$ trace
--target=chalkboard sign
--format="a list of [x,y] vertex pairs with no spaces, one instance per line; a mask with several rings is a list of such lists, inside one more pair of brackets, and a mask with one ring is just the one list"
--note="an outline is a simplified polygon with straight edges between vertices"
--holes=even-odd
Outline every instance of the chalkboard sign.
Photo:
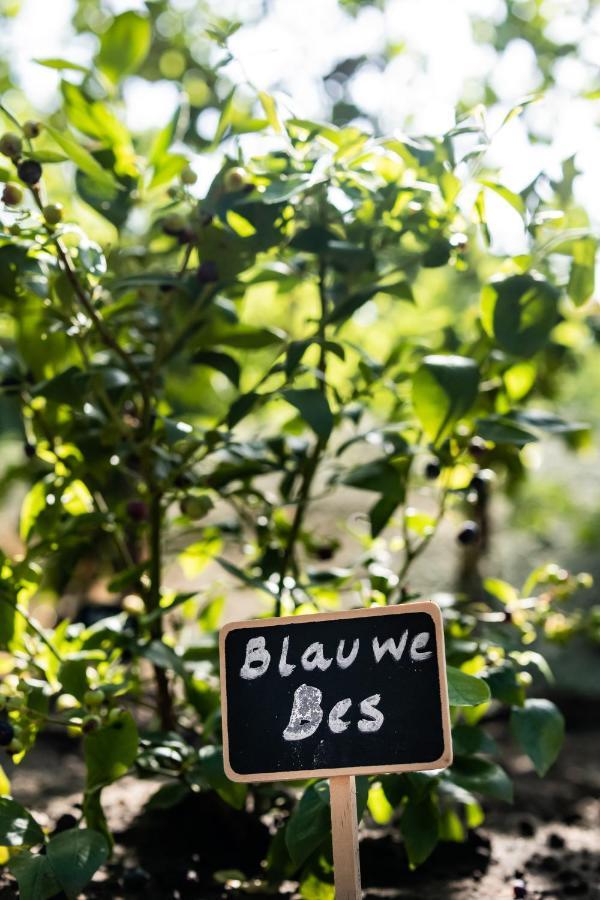
[[224,757],[226,774],[233,781],[269,781],[317,776],[321,777],[435,769],[448,766],[452,758],[442,623],[437,605],[424,601],[397,606],[232,623],[221,629],[220,644]]

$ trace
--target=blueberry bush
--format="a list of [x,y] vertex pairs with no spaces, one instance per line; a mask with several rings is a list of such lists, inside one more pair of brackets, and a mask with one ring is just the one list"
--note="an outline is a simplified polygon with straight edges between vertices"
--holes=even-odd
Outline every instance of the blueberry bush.
[[[595,239],[567,184],[534,182],[519,195],[501,183],[486,161],[491,138],[481,112],[464,112],[442,137],[372,136],[358,127],[298,119],[251,85],[223,92],[218,67],[205,74],[204,100],[220,112],[211,143],[194,137],[189,118],[199,100],[184,93],[176,116],[156,133],[130,133],[122,115],[124,82],[132,73],[153,80],[153,46],[162,40],[145,14],[128,11],[107,21],[90,67],[55,58],[39,62],[62,74],[59,108],[39,122],[23,100],[2,103],[0,245],[0,378],[2,425],[22,442],[23,455],[2,470],[1,493],[21,489],[20,552],[0,556],[0,745],[21,765],[47,725],[63,728],[79,743],[87,772],[80,822],[50,837],[18,801],[0,769],[0,860],[16,877],[23,900],[77,895],[111,854],[112,839],[103,810],[102,790],[126,774],[165,779],[154,805],[176,804],[190,791],[215,792],[224,803],[258,817],[282,795],[287,801],[264,868],[264,889],[292,878],[305,898],[333,897],[327,792],[321,783],[249,787],[228,782],[222,765],[216,641],[229,592],[245,616],[292,614],[408,601],[421,595],[412,567],[424,553],[436,559],[432,542],[440,527],[455,530],[457,581],[439,585],[445,623],[455,759],[448,771],[360,779],[361,814],[399,829],[412,867],[424,862],[440,840],[460,840],[483,820],[482,796],[511,801],[512,787],[485,723],[500,711],[541,777],[559,753],[564,725],[552,702],[526,696],[534,671],[551,676],[535,638],[562,639],[588,623],[565,602],[591,579],[547,563],[517,587],[487,574],[481,562],[491,540],[489,506],[493,494],[511,496],[527,476],[524,448],[551,433],[575,449],[589,438],[585,423],[564,421],[553,407],[557,378],[575,363],[594,282]],[[529,252],[510,258],[489,251],[485,202],[492,193],[520,214],[526,230]],[[203,38],[226,54],[229,26],[222,23]],[[264,153],[245,152],[245,135],[261,136]],[[185,591],[175,585],[174,560],[189,579]],[[216,172],[206,189],[196,179],[207,167]],[[35,612],[54,608],[53,625]],[[103,606],[89,603],[101,587]]]

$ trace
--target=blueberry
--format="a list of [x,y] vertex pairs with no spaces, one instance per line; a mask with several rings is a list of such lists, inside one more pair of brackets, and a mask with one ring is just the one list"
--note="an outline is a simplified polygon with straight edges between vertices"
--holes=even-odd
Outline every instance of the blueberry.
[[471,456],[475,459],[480,459],[484,455],[487,450],[487,446],[486,441],[479,437],[475,435],[469,443],[468,450]]
[[36,160],[26,159],[19,163],[17,167],[17,173],[22,182],[30,186],[34,186],[38,184],[42,176],[42,167]]
[[466,521],[463,525],[457,536],[457,539],[459,543],[465,546],[472,545],[478,540],[480,533],[478,525],[472,521]]
[[146,521],[149,516],[149,512],[148,505],[142,500],[133,499],[129,501],[126,507],[127,515],[135,521]]
[[14,736],[14,729],[11,724],[7,721],[0,721],[0,746],[6,747],[6,746],[10,745],[13,740]]
[[425,467],[424,473],[426,478],[430,480],[436,480],[439,476],[441,472],[441,466],[437,460],[430,460]]

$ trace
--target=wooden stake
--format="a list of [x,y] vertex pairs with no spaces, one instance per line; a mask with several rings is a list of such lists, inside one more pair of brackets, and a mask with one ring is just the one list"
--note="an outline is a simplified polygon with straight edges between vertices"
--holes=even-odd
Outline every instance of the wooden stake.
[[335,889],[335,900],[361,900],[362,895],[360,873],[355,776],[336,776],[330,778],[330,793]]

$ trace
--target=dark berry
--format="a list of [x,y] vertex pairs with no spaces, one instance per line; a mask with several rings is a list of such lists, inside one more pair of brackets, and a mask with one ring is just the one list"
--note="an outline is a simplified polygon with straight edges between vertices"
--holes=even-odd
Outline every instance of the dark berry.
[[457,535],[458,542],[465,546],[474,544],[478,539],[480,534],[478,525],[472,521],[466,521]]
[[196,235],[193,229],[187,227],[180,231],[177,235],[178,242],[183,245],[184,244],[192,244],[196,239]]
[[431,460],[426,464],[424,472],[426,478],[430,480],[436,480],[440,476],[441,470],[441,466],[437,460]]
[[[523,819],[518,822],[518,828],[519,832],[522,837],[532,837],[535,833],[535,826],[533,822],[529,819]],[[505,621],[511,621],[512,617],[510,613],[505,613]]]
[[565,846],[565,840],[559,833],[553,832],[548,835],[547,842],[547,846],[552,849],[563,849]]
[[70,814],[62,814],[57,821],[54,829],[54,833],[60,833],[77,827],[78,821],[74,815]]
[[135,521],[146,521],[149,516],[149,512],[148,505],[142,500],[138,500],[134,499],[129,501],[126,507],[127,515]]
[[19,163],[17,167],[17,172],[20,179],[26,184],[30,186],[34,186],[38,184],[42,176],[42,166],[36,160],[26,159]]
[[317,558],[322,561],[328,561],[332,559],[334,555],[335,551],[335,547],[330,544],[324,544],[318,546],[315,551]]
[[7,721],[0,721],[0,746],[6,747],[6,746],[10,745],[13,740],[14,736],[14,729],[12,725]]
[[30,459],[36,456],[36,448],[35,444],[29,442],[25,442],[23,448],[25,456]]
[[7,132],[0,137],[0,153],[15,161],[20,157],[22,150],[22,142],[20,137],[16,134],[9,132]]
[[197,272],[197,279],[202,284],[206,284],[216,282],[219,276],[217,267],[215,262],[211,260],[205,260],[199,265]]
[[23,201],[23,193],[21,189],[17,184],[7,183],[2,193],[2,200],[5,205],[10,206],[17,206]]
[[479,437],[476,436],[471,439],[468,446],[468,450],[471,456],[475,459],[480,459],[484,455],[487,450],[487,446],[486,441]]

